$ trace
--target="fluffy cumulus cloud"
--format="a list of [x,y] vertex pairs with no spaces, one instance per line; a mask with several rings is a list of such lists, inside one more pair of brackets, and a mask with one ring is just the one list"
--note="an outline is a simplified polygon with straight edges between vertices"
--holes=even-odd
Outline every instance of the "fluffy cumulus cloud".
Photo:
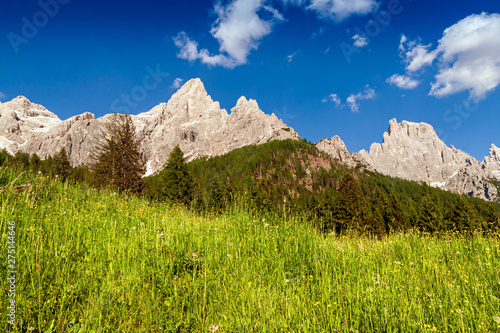
[[410,72],[415,72],[427,66],[431,66],[437,56],[437,51],[429,51],[432,45],[433,44],[424,45],[419,41],[408,41],[406,36],[402,35],[399,46],[400,56],[405,59],[403,60],[406,65],[406,70]]
[[406,89],[409,90],[414,89],[420,85],[421,81],[415,79],[407,75],[404,75],[394,74],[385,81],[391,85],[395,85],[402,89]]
[[489,14],[483,13],[478,15],[471,15],[445,30],[442,38],[437,49],[440,55],[440,68],[430,91],[431,95],[440,97],[463,91],[469,91],[470,97],[474,99],[481,99],[485,97],[486,93],[495,89],[500,84],[500,14]]
[[180,78],[176,78],[173,82],[171,86],[171,88],[178,89],[182,86],[181,85],[184,80]]
[[[219,43],[219,54],[211,54],[206,48],[199,49],[199,44],[184,31],[180,32],[173,38],[175,45],[179,48],[178,57],[190,61],[198,60],[210,66],[220,66],[228,68],[233,68],[247,63],[250,52],[257,49],[262,38],[270,34],[275,24],[285,21],[285,16],[274,6],[278,1],[283,8],[290,6],[300,7],[307,11],[315,11],[320,18],[329,19],[339,22],[353,15],[365,15],[377,9],[378,3],[374,0],[277,0],[273,1],[259,0],[233,0],[228,3],[217,2],[213,10],[217,17],[210,31],[212,35]],[[366,39],[360,36],[355,41],[359,48],[366,45]]]
[[357,34],[352,37],[354,40],[354,44],[353,44],[355,47],[362,48],[368,45],[367,38],[359,35],[360,34]]
[[407,76],[393,75],[387,81],[388,83],[410,87],[419,83],[411,76],[418,75],[418,71],[437,63],[438,71],[431,85],[430,95],[438,97],[446,96],[464,91],[468,91],[471,99],[478,100],[484,99],[487,93],[494,90],[500,83],[500,33],[500,14],[491,14],[483,13],[471,15],[467,17],[445,30],[435,49],[432,49],[432,44],[422,44],[420,40],[410,41],[403,35],[400,40],[399,51],[404,63],[407,72]]
[[[250,51],[257,48],[261,39],[271,33],[274,22],[283,18],[279,13],[268,6],[264,6],[264,0],[236,0],[225,6],[217,3],[214,10],[218,17],[213,26],[210,32],[219,42],[219,54],[215,55],[211,55],[207,49],[198,50],[198,43],[190,38],[185,32],[179,33],[174,39],[175,44],[180,50],[178,57],[191,61],[198,60],[207,65],[218,66],[233,68],[239,65],[245,64]],[[272,17],[266,20],[258,16],[261,11],[269,12]]]
[[371,88],[370,88],[369,85],[365,86],[365,90],[356,94],[352,94],[346,99],[347,104],[353,113],[358,113],[359,111],[359,105],[360,107],[359,101],[373,99],[375,96],[375,90]]
[[336,94],[330,94],[329,96],[322,99],[322,102],[325,103],[330,102],[328,101],[334,102],[336,107],[340,106],[341,102],[341,98]]
[[317,12],[320,17],[325,18],[330,18],[336,21],[341,21],[353,15],[365,15],[377,9],[378,3],[374,0],[310,0],[309,9]]

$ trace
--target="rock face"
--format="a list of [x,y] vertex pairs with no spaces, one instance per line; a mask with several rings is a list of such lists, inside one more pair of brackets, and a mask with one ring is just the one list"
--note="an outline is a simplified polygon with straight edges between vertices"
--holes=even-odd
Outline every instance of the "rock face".
[[336,135],[330,139],[326,138],[324,140],[320,140],[315,146],[321,151],[325,152],[342,163],[347,165],[348,167],[353,168],[361,165],[363,169],[374,171],[373,167],[369,165],[365,159],[358,153],[349,153],[349,152],[345,144],[340,137]]
[[383,174],[410,180],[426,182],[432,186],[458,193],[462,193],[489,200],[494,200],[498,194],[496,188],[487,180],[492,179],[500,179],[499,149],[495,145],[491,146],[489,156],[484,159],[482,163],[472,157],[466,153],[452,146],[447,147],[445,143],[439,139],[432,126],[425,123],[415,123],[404,121],[398,123],[395,119],[391,119],[388,131],[384,133],[382,144],[376,143],[372,144],[369,153],[362,149],[359,153],[374,169]]
[[[241,97],[229,114],[208,95],[200,79],[192,79],[177,91],[167,103],[161,103],[149,111],[132,117],[140,140],[142,157],[147,165],[147,174],[153,174],[161,170],[173,148],[178,144],[189,160],[202,156],[211,156],[220,155],[242,146],[265,143],[272,140],[293,139],[300,139],[299,135],[274,115],[268,115],[261,111],[256,101]],[[90,155],[95,149],[105,122],[109,119],[109,115],[96,119],[92,113],[85,113],[63,121],[42,106],[33,103],[21,96],[0,105],[0,149],[6,148],[10,153],[22,152],[35,153],[42,158],[56,154],[63,147],[68,151],[72,165],[87,164],[92,161]]]

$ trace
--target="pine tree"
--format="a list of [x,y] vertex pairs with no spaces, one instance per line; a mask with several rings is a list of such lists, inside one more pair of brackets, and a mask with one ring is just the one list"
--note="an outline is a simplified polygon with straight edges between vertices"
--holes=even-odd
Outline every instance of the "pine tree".
[[140,193],[143,187],[142,175],[144,174],[144,162],[139,151],[140,143],[136,136],[135,127],[129,114],[122,115],[114,113],[105,125],[97,151],[93,155],[94,162],[91,166],[94,184],[99,187],[106,186],[116,187],[121,192]]
[[187,165],[185,161],[184,154],[180,148],[177,145],[170,154],[164,169],[161,174],[161,184],[164,189],[163,192],[166,199],[176,203],[186,204],[187,205],[191,202],[193,190],[193,181]]
[[71,165],[68,156],[64,147],[63,147],[58,154],[54,156],[55,170],[55,174],[63,181],[65,181],[68,177],[71,171]]

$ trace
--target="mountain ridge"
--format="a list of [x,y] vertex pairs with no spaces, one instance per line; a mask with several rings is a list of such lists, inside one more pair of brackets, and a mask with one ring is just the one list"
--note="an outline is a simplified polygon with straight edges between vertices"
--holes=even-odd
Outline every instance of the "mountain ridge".
[[[274,114],[268,115],[261,110],[257,101],[241,96],[229,113],[208,95],[203,82],[198,78],[187,81],[166,103],[161,103],[148,111],[132,116],[141,145],[141,155],[147,166],[146,175],[153,175],[162,169],[170,151],[178,144],[189,161],[202,156],[217,156],[243,146],[260,144],[274,140],[292,139],[301,140],[300,136],[292,127],[288,126]],[[373,143],[368,151],[349,152],[344,142],[337,136],[318,141],[315,145],[318,150],[323,151],[352,168],[360,165],[367,170],[405,179],[426,182],[432,186],[493,201],[498,195],[498,190],[487,180],[492,179],[500,180],[500,149],[492,143],[488,154],[481,162],[453,146],[448,147],[438,136],[430,124],[405,121],[398,123],[395,118],[389,121],[389,128],[383,135],[383,143]],[[19,96],[8,102],[0,103],[0,149],[5,148],[9,153],[23,152],[31,154],[36,153],[41,158],[55,154],[64,146],[73,166],[91,163],[91,154],[98,142],[104,124],[109,118],[109,114],[96,118],[94,114],[87,112],[62,120],[41,105],[30,102],[25,96]]]

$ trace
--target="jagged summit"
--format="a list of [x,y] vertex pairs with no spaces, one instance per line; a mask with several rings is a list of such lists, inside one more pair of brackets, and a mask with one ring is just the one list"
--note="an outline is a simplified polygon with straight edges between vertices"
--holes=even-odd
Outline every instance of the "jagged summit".
[[497,176],[496,170],[500,170],[500,164],[490,157],[496,155],[494,149],[490,149],[490,156],[482,163],[466,153],[452,146],[448,147],[437,135],[433,127],[425,123],[416,123],[405,121],[398,123],[396,119],[392,119],[389,123],[389,130],[383,134],[383,143],[372,143],[369,153],[364,150],[360,150],[360,155],[378,172],[388,175],[411,180],[426,182],[433,186],[460,193],[464,193],[488,199],[496,194],[496,189],[485,180]]
[[[300,139],[299,135],[291,128],[287,128],[277,117],[265,114],[259,107],[255,100],[239,99],[231,115],[209,96],[203,83],[199,78],[188,80],[166,103],[161,103],[150,110],[132,117],[136,126],[137,136],[141,143],[142,155],[147,165],[149,175],[162,169],[169,154],[176,145],[180,146],[189,160],[202,156],[213,156],[222,154],[246,145],[259,144],[278,139]],[[39,105],[30,102],[27,98],[20,96],[11,101],[0,105],[0,149],[6,148],[12,153],[19,151],[38,154],[41,158],[56,154],[63,146],[70,155],[70,160],[73,165],[90,162],[90,154],[95,149],[103,124],[109,118],[108,114],[96,120],[92,113],[87,112],[62,121],[54,114]]]
[[61,120],[55,114],[49,111],[43,106],[38,104],[32,103],[29,99],[24,96],[17,96],[17,97],[7,102],[1,104],[2,108],[7,108],[17,113],[17,115],[23,118],[41,117],[45,117],[50,118],[56,120]]
[[364,165],[364,168],[373,171],[372,167],[368,165],[362,156],[358,153],[349,153],[349,152],[345,144],[338,135],[336,135],[330,139],[326,138],[324,140],[320,140],[315,146],[321,151],[325,152],[342,163],[350,167],[355,167],[359,165]]

